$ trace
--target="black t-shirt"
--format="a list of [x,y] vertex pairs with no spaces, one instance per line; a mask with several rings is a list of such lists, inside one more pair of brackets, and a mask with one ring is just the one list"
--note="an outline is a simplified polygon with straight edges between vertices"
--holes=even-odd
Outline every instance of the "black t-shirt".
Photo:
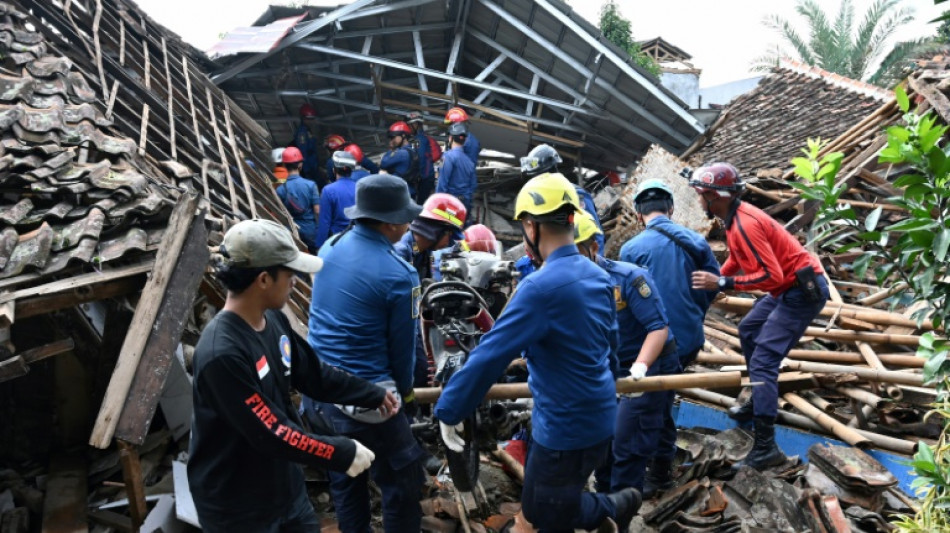
[[277,311],[266,311],[266,328],[259,333],[235,313],[222,311],[205,328],[195,350],[193,392],[194,409],[188,470],[189,483],[197,507],[215,511],[251,513],[261,509],[279,512],[305,487],[301,464],[327,467],[340,472],[348,468],[355,454],[355,444],[345,437],[309,434],[302,428],[289,394],[291,386],[316,400],[374,408],[382,403],[386,391],[369,382],[322,364],[307,342],[293,331],[286,317]]

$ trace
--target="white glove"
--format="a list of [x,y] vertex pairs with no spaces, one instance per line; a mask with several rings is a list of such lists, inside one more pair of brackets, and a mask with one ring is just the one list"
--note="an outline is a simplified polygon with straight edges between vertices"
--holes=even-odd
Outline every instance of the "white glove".
[[461,433],[464,429],[464,422],[453,426],[440,421],[440,431],[443,440],[449,450],[459,453],[463,452],[465,443]]
[[353,461],[350,466],[346,471],[346,474],[351,477],[356,477],[369,468],[372,462],[375,458],[375,454],[361,443],[355,440],[353,441],[356,446],[356,452]]
[[631,377],[634,381],[638,381],[644,378],[648,369],[648,366],[644,364],[639,362],[635,362],[631,368]]

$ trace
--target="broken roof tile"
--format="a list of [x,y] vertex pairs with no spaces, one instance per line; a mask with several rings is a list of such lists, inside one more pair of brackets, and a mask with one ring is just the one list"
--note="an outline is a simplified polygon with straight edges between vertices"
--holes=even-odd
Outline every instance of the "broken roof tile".
[[2,270],[6,265],[18,241],[19,236],[15,230],[10,227],[5,227],[0,233],[0,270]]
[[107,240],[100,241],[98,257],[100,262],[104,263],[121,257],[131,250],[137,250],[144,251],[148,244],[148,235],[146,231],[140,228],[133,227],[120,236]]
[[0,207],[0,222],[10,225],[15,224],[22,220],[33,208],[33,202],[28,198],[23,198],[13,206],[4,206]]
[[33,93],[25,102],[29,105],[34,108],[40,109],[61,108],[65,105],[66,101],[63,95],[56,94],[46,95]]
[[146,189],[147,181],[143,175],[133,171],[118,172],[110,171],[104,175],[96,175],[90,174],[88,179],[94,186],[105,189],[116,190],[122,188],[130,190],[133,194],[137,195]]
[[67,80],[69,87],[69,93],[74,96],[77,101],[84,102],[93,102],[97,101],[97,94],[92,90],[84,76],[79,72],[73,71],[67,76]]
[[36,224],[44,220],[49,220],[53,219],[60,220],[64,219],[73,206],[67,202],[60,202],[47,209],[35,209],[19,222],[28,225]]
[[[33,53],[29,52],[14,52],[7,55],[15,64],[20,65],[28,63],[36,59],[36,57]],[[7,48],[12,49],[12,41]]]
[[27,100],[32,96],[33,92],[34,81],[30,78],[24,78],[5,75],[0,74],[0,101],[11,102],[19,100]]
[[60,144],[60,137],[56,132],[52,131],[41,133],[33,132],[25,129],[18,124],[20,123],[13,123],[12,128],[14,135],[27,144],[48,144],[46,143],[56,144]]
[[[66,76],[72,67],[72,63],[68,58],[53,56],[44,56],[26,65],[26,70],[33,76],[41,78],[47,78],[55,76]],[[17,42],[22,42],[18,38]]]
[[65,106],[62,110],[64,120],[68,123],[77,123],[83,120],[89,120],[100,126],[107,127],[112,125],[112,121],[107,120],[95,107],[88,103],[84,103],[79,105],[71,105]]
[[90,262],[95,252],[97,245],[97,240],[94,238],[83,238],[74,246],[59,253],[53,254],[50,258],[46,266],[41,271],[42,274],[50,274],[63,269],[72,261],[86,263]]
[[32,132],[41,133],[56,130],[62,130],[64,123],[63,118],[63,114],[60,109],[54,108],[46,109],[24,108],[23,113],[19,118],[18,122],[23,128]]
[[4,267],[0,272],[0,279],[20,274],[27,268],[43,268],[47,264],[53,240],[54,232],[48,224],[43,223],[39,228],[29,233],[20,236],[16,245]]
[[73,222],[65,226],[55,228],[56,233],[52,245],[52,251],[60,251],[69,248],[78,244],[81,239],[86,238],[90,238],[97,240],[102,228],[106,217],[102,210],[98,209],[92,209],[86,217]]

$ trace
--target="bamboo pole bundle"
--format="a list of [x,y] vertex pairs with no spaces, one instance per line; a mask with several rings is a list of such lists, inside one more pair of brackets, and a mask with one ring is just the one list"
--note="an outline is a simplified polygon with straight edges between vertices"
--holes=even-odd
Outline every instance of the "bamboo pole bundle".
[[858,433],[851,428],[831,417],[819,409],[797,394],[793,393],[786,393],[782,397],[806,416],[810,418],[829,432],[846,442],[852,445],[863,449],[869,447],[872,443],[869,439]]
[[[833,302],[829,302],[818,316],[826,317],[839,316],[863,321],[884,326],[900,326],[926,330],[933,329],[931,324],[925,323],[920,326],[913,320],[896,313],[875,309],[863,309]],[[755,304],[755,299],[732,296],[725,296],[716,300],[713,305],[727,310],[745,313]]]

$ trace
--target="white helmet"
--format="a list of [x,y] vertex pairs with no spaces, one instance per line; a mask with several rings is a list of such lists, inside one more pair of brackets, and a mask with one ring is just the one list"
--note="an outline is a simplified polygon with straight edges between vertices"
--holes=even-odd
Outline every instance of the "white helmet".
[[285,148],[275,148],[273,149],[272,150],[272,158],[273,162],[278,164],[282,163],[282,156],[284,149]]

